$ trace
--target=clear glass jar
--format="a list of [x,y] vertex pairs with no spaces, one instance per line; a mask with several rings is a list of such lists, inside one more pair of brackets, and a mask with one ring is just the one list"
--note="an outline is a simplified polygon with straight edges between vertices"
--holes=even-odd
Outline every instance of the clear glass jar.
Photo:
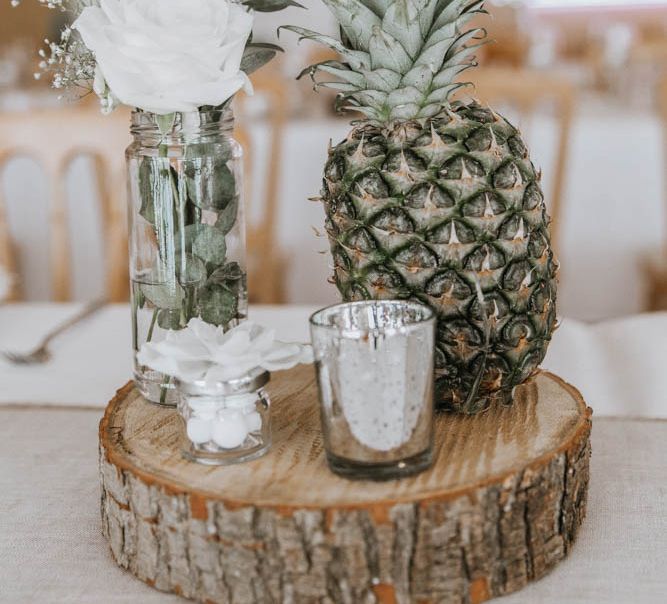
[[271,424],[270,399],[264,388],[270,378],[269,372],[259,370],[239,379],[211,384],[202,382],[186,383],[176,380],[175,384],[178,395],[178,410],[183,421],[183,453],[187,459],[210,465],[227,465],[255,459],[265,454],[271,446]]
[[126,152],[129,179],[130,267],[133,343],[135,355],[134,375],[137,386],[146,398],[157,403],[176,405],[173,380],[136,363],[136,353],[144,342],[162,339],[168,329],[182,329],[193,316],[226,329],[234,326],[247,316],[246,259],[242,188],[242,149],[232,135],[233,119],[231,110],[210,110],[161,116],[137,110],[132,115],[131,130],[134,140]]

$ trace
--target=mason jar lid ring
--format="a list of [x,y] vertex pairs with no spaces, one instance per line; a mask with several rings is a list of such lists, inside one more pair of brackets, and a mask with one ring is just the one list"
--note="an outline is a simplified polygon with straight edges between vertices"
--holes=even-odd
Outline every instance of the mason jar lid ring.
[[268,383],[270,379],[270,373],[262,368],[256,368],[245,375],[231,380],[223,381],[210,382],[203,380],[199,380],[192,382],[187,382],[176,379],[175,384],[176,388],[181,392],[187,395],[198,396],[214,396],[219,395],[226,396],[243,394],[257,391]]

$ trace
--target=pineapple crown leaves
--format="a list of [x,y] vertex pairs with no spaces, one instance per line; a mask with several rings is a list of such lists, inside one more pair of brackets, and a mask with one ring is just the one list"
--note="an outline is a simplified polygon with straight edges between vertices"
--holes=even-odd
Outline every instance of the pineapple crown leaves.
[[[382,125],[396,121],[432,117],[442,112],[454,90],[464,85],[453,81],[461,72],[475,64],[473,54],[484,42],[486,31],[481,28],[463,29],[474,16],[484,13],[484,0],[323,0],[340,24],[340,40],[298,26],[286,26],[282,28],[298,34],[301,40],[312,40],[330,48],[340,56],[340,61],[327,60],[306,68],[298,77],[308,74],[313,79],[316,89],[321,86],[339,91],[337,107],[362,112],[371,123]],[[333,81],[318,81],[315,76],[319,71],[334,76]]]

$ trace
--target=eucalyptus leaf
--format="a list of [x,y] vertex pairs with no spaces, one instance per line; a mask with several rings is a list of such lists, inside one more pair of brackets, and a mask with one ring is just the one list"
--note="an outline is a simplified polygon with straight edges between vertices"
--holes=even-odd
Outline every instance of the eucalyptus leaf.
[[188,198],[196,205],[202,209],[206,209],[218,211],[223,210],[236,195],[236,180],[234,174],[223,157],[213,156],[187,160],[185,169]]
[[276,53],[281,49],[275,45],[247,45],[244,51],[240,66],[240,70],[244,71],[246,74],[250,74],[263,66],[275,57]]
[[229,323],[236,316],[238,307],[237,296],[231,291],[223,286],[215,285],[209,285],[201,290],[199,294],[199,316],[206,322],[218,326],[223,326]]
[[141,200],[141,205],[139,213],[150,224],[155,225],[155,208],[154,195],[156,179],[160,177],[151,157],[144,157],[139,164],[138,175],[139,192]]
[[181,236],[180,232],[175,241],[175,250],[177,254],[188,253],[186,254],[191,254],[193,244],[197,237],[205,231],[209,229],[214,229],[218,227],[207,224],[199,223],[185,225]]
[[239,200],[237,195],[218,215],[215,227],[221,231],[225,235],[231,231],[237,220],[238,204]]
[[141,288],[136,288],[134,295],[134,302],[137,307],[138,308],[142,310],[146,302],[146,299],[141,290]]
[[203,142],[187,144],[184,155],[185,162],[185,172],[187,176],[194,176],[194,170],[190,160],[204,160],[208,158],[213,158],[225,162],[232,158],[232,150],[228,141],[224,140],[217,142]]
[[200,258],[205,262],[210,264],[219,265],[223,264],[226,256],[226,249],[225,234],[220,230],[215,227],[201,223],[196,231],[196,235],[192,242],[192,253]]
[[184,287],[189,286],[197,286],[205,281],[207,277],[207,273],[205,263],[199,258],[189,253],[178,255],[176,265],[178,282]]
[[215,270],[208,278],[207,285],[222,285],[234,292],[238,294],[244,288],[246,275],[238,262],[233,261]]
[[244,277],[245,273],[237,261],[232,261],[217,269],[209,278],[209,282],[216,281],[218,282],[238,280]]
[[157,320],[158,325],[163,329],[177,330],[182,329],[183,325],[181,321],[181,311],[174,309],[162,309],[158,311]]
[[304,8],[304,6],[293,0],[245,0],[243,4],[259,12],[272,12],[282,10],[290,6]]
[[145,298],[149,301],[156,307],[160,309],[176,309],[180,310],[182,302],[184,298],[184,292],[182,287],[176,282],[172,283],[141,283],[140,289]]

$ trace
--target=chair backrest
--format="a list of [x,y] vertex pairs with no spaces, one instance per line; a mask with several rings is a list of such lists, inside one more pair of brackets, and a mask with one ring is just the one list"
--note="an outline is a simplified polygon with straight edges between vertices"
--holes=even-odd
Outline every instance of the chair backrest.
[[[53,301],[65,301],[71,299],[71,275],[70,234],[68,230],[67,204],[65,180],[68,169],[74,159],[83,155],[93,157],[95,164],[103,230],[100,235],[105,240],[106,280],[107,297],[111,301],[127,300],[127,257],[124,150],[129,142],[129,114],[121,109],[110,116],[102,116],[97,109],[54,108],[28,112],[0,114],[0,171],[12,157],[29,157],[38,163],[46,179],[49,189],[49,253]],[[0,263],[8,268],[11,273],[17,273],[19,265],[7,218],[6,207],[0,189]],[[15,287],[9,299],[20,299],[20,279],[15,279]]]
[[[245,173],[244,184],[247,215],[247,242],[251,301],[257,303],[284,303],[284,260],[280,251],[276,235],[276,225],[278,217],[279,191],[281,169],[283,133],[288,114],[289,100],[284,78],[279,75],[259,73],[253,76],[253,85],[257,96],[265,99],[267,108],[266,119],[255,121],[263,127],[268,126],[268,147],[266,155],[266,170],[258,180],[255,168],[258,164],[254,151],[253,140],[246,125],[245,111],[247,104],[240,98],[236,105],[239,118],[235,131],[235,136],[245,150],[244,169]],[[252,185],[260,181],[263,185],[262,206],[254,208],[253,203],[259,197],[254,193]]]
[[643,311],[667,311],[667,73],[658,83],[656,90],[656,104],[661,125],[663,149],[663,213],[663,228],[662,243],[658,249],[642,258],[640,265],[643,271],[644,283],[644,306]]
[[554,245],[558,245],[562,220],[562,202],[567,164],[571,124],[575,100],[575,89],[572,83],[561,76],[545,71],[536,71],[525,69],[495,68],[479,68],[474,71],[473,78],[475,86],[474,96],[493,106],[509,105],[518,111],[522,119],[532,114],[540,106],[552,101],[556,106],[555,114],[558,121],[558,137],[554,165],[551,172],[553,181],[549,199],[549,205],[552,222],[551,228]]
[[660,118],[662,125],[663,155],[664,169],[663,173],[664,199],[664,241],[663,250],[665,258],[667,259],[667,72],[658,85],[657,90],[657,100]]
[[526,62],[530,46],[530,39],[527,33],[530,29],[525,22],[525,8],[510,4],[499,4],[486,2],[486,9],[490,15],[479,15],[474,22],[474,26],[483,27],[487,30],[487,39],[489,43],[479,49],[477,54],[482,65],[497,64],[510,65],[514,67],[522,67]]

